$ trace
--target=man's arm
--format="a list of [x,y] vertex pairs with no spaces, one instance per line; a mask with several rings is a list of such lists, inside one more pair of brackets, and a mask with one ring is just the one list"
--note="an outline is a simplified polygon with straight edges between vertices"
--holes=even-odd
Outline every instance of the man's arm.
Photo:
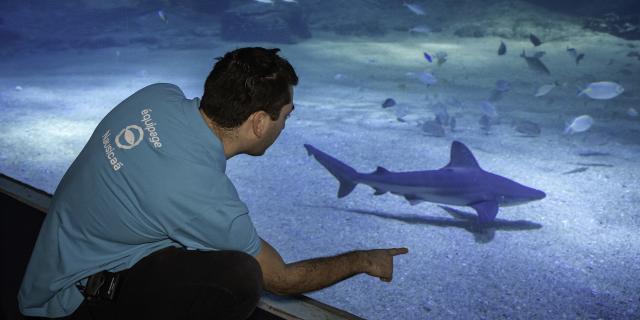
[[366,273],[388,282],[392,281],[393,267],[393,256],[407,253],[408,249],[404,248],[384,249],[348,252],[337,256],[311,259],[288,264],[285,263],[279,253],[266,241],[262,240],[262,249],[256,258],[262,268],[264,287],[267,291],[280,295],[288,295],[304,293],[321,289],[360,273]]

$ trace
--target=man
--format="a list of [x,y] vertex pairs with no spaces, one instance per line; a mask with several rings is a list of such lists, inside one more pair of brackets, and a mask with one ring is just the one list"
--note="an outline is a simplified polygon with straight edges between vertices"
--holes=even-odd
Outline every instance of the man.
[[18,296],[20,309],[24,315],[44,317],[66,317],[71,319],[170,318],[245,319],[251,315],[263,289],[282,295],[302,293],[320,289],[359,273],[366,273],[386,281],[392,280],[393,256],[407,252],[406,248],[357,251],[331,257],[314,259],[286,264],[276,250],[257,235],[246,206],[239,198],[234,186],[225,174],[226,160],[238,154],[262,155],[284,129],[286,120],[293,110],[293,87],[299,82],[295,71],[287,61],[277,55],[278,49],[242,48],[225,54],[215,65],[206,81],[202,99],[187,99],[177,85],[155,84],[141,89],[115,107],[99,124],[88,142],[64,176],[57,189],[39,235]]

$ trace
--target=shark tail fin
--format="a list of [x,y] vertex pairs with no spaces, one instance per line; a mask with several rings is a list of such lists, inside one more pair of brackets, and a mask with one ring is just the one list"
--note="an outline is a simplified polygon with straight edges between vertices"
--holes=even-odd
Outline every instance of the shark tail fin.
[[311,155],[337,179],[340,184],[338,192],[338,198],[344,197],[353,191],[357,184],[356,179],[359,173],[344,163],[317,149],[311,145],[305,144],[306,151]]

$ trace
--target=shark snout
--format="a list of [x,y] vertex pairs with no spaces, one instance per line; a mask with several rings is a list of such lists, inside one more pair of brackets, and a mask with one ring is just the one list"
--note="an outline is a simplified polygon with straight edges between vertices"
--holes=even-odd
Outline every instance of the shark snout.
[[545,198],[546,197],[546,193],[540,190],[533,189],[532,194],[532,200],[540,200]]

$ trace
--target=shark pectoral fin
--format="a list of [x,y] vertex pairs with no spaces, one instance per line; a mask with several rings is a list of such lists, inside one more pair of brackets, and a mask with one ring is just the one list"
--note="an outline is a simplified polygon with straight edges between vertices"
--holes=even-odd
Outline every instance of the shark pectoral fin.
[[422,202],[424,202],[424,200],[414,195],[406,195],[404,196],[407,201],[409,201],[410,205],[414,205],[418,204]]
[[478,215],[478,221],[481,223],[488,223],[494,221],[499,209],[498,203],[494,199],[489,201],[484,201],[476,203],[470,206],[474,208]]
[[344,197],[353,191],[357,184],[353,182],[343,178],[338,178],[340,184],[337,197],[340,198]]

